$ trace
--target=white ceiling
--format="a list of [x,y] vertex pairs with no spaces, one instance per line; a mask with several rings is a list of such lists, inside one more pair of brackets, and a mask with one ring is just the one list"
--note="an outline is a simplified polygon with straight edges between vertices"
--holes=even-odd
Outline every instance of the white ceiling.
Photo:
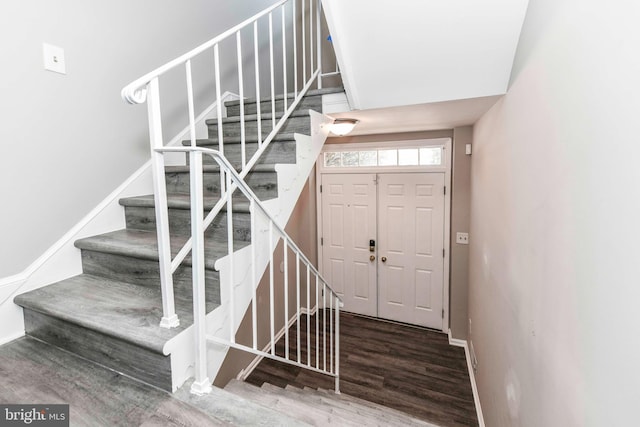
[[361,135],[369,135],[385,133],[407,132],[451,129],[455,127],[475,124],[481,116],[493,106],[501,96],[491,96],[478,98],[413,105],[375,109],[350,111],[330,113],[333,118],[346,117],[358,119],[359,123],[348,136]]
[[350,103],[353,109],[372,109],[501,95],[506,92],[516,48],[529,0],[324,0],[323,6]]

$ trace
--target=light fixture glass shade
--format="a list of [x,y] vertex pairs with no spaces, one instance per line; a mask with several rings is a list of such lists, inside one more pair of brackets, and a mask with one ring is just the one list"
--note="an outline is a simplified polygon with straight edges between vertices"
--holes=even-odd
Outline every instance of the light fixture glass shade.
[[338,136],[342,136],[346,135],[351,132],[359,121],[355,119],[345,118],[336,118],[330,128],[332,133]]

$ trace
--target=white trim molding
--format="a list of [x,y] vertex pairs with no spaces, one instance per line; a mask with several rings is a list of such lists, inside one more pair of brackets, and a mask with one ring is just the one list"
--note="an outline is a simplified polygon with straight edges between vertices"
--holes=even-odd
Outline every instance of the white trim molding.
[[8,335],[0,338],[0,346],[8,343],[24,336],[25,335],[24,330],[20,332],[15,333],[12,335]]
[[460,347],[464,348],[467,366],[471,384],[479,425],[481,427],[485,427],[485,424],[482,411],[476,382],[475,375],[472,365],[469,348],[468,342],[466,340],[456,339],[452,337],[451,329],[449,329],[448,334],[449,344],[453,346]]
[[[322,195],[320,190],[323,175],[335,173],[341,174],[362,173],[374,174],[397,173],[444,173],[446,191],[444,205],[444,223],[443,246],[445,253],[443,260],[443,305],[444,313],[441,331],[445,333],[449,330],[450,304],[450,297],[451,229],[452,162],[453,158],[452,137],[440,137],[438,138],[426,138],[414,140],[407,140],[372,142],[325,144],[316,161],[317,248],[318,260],[318,270],[325,276],[324,267],[322,238],[324,233],[322,219]],[[391,148],[406,148],[439,147],[443,147],[443,164],[434,166],[421,165],[417,166],[387,166],[365,167],[325,167],[323,157],[325,152],[339,152]]]

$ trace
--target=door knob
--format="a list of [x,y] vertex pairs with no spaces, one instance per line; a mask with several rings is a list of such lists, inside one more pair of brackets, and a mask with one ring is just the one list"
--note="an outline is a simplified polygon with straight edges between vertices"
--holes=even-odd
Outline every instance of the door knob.
[[381,256],[381,260],[383,263],[387,261],[387,258],[383,256],[382,258]]
[[370,261],[374,261],[375,260],[375,256],[373,255],[370,256]]

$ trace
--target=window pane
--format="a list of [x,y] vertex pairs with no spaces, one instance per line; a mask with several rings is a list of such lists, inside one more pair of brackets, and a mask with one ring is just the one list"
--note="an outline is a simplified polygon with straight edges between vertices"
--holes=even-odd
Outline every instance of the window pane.
[[341,153],[337,153],[327,152],[324,157],[324,163],[326,167],[340,167],[341,165]]
[[410,165],[418,165],[418,155],[419,157],[418,149],[399,149],[398,152],[398,164],[403,166]]
[[377,151],[363,151],[359,152],[359,165],[362,166],[377,166]]
[[428,148],[420,148],[420,165],[442,165],[442,147],[430,147]]
[[345,167],[354,166],[358,166],[358,152],[343,152],[342,155],[342,166]]
[[378,150],[378,162],[379,166],[397,166],[397,150],[393,150]]

